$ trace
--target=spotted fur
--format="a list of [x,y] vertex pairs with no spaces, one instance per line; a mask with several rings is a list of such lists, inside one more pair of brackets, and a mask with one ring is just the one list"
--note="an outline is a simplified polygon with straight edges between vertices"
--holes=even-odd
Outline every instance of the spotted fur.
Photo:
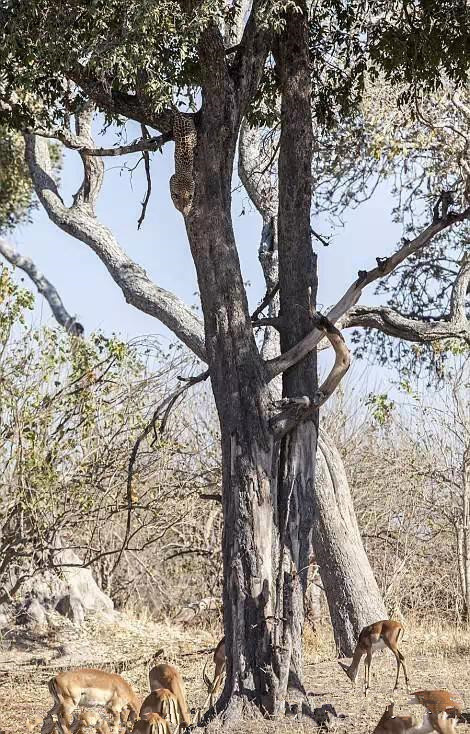
[[175,164],[175,173],[170,179],[170,191],[172,200],[175,206],[184,216],[188,215],[191,209],[193,201],[195,186],[193,174],[194,149],[197,143],[197,135],[193,118],[187,115],[184,115],[175,109],[173,113],[173,133],[175,144],[175,152],[174,156]]

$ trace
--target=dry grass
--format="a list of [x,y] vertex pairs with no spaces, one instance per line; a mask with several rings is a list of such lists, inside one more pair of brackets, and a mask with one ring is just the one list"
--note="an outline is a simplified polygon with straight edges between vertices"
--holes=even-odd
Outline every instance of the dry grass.
[[[14,668],[32,657],[43,657],[55,663],[81,665],[85,663],[130,657],[149,657],[156,649],[163,648],[165,660],[177,665],[184,677],[190,706],[197,706],[203,703],[202,671],[206,655],[190,653],[215,646],[219,635],[195,627],[187,630],[164,624],[156,624],[146,619],[128,616],[117,622],[97,625],[87,624],[79,638],[75,627],[63,623],[54,633],[27,643],[22,650],[9,648],[6,640],[0,653],[0,668]],[[334,730],[339,734],[365,734],[372,731],[390,697],[394,678],[395,663],[389,652],[375,654],[372,665],[371,691],[366,700],[359,690],[355,692],[335,660],[333,639],[329,628],[323,628],[315,636],[307,629],[305,637],[305,680],[312,708],[330,702],[346,718],[336,720]],[[406,658],[412,690],[420,688],[447,688],[460,691],[470,709],[470,630],[448,627],[441,628],[435,624],[412,625],[408,622],[402,649]],[[38,715],[44,715],[51,703],[46,685],[37,685],[32,674],[28,679],[17,683],[10,681],[0,686],[0,728],[9,734],[24,734],[26,722]],[[309,719],[299,721],[289,718],[274,722],[254,719],[244,723],[243,728],[253,734],[294,732],[300,734],[314,727]],[[141,665],[123,674],[143,696],[148,687],[146,666]],[[420,708],[407,705],[407,693],[401,689],[396,699],[396,711],[421,714]],[[221,727],[217,720],[209,726],[212,733]],[[470,732],[469,725],[460,725],[460,733]],[[239,732],[240,723],[233,725]]]

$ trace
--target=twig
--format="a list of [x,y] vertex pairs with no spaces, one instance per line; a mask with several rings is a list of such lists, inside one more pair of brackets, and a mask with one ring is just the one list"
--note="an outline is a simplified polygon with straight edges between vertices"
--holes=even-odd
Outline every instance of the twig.
[[[152,186],[150,170],[150,159],[148,150],[144,150],[143,153],[144,164],[147,182],[147,189],[146,194],[142,203],[142,210],[141,215],[138,221],[138,230],[139,230],[144,220],[149,199],[151,194]],[[143,123],[141,126],[142,134],[144,140],[148,140],[150,136],[146,127]]]
[[279,290],[279,281],[271,289],[267,291],[260,305],[256,308],[251,317],[251,321],[255,321],[259,315],[267,306],[272,300],[276,294]]

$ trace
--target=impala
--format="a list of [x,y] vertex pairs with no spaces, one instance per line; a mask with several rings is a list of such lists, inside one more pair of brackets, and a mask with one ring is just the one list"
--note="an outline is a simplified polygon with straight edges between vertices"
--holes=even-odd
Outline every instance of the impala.
[[168,664],[159,664],[151,669],[149,673],[149,682],[151,691],[154,692],[158,689],[166,689],[172,693],[177,698],[179,717],[179,726],[183,727],[187,727],[191,724],[191,720],[185,697],[184,687],[182,679],[178,671],[172,666]]
[[136,720],[140,705],[139,700],[129,683],[119,675],[98,670],[84,668],[71,671],[60,673],[49,681],[48,686],[55,703],[48,713],[47,718],[54,714],[58,716],[59,725],[63,723],[59,720],[63,717],[68,727],[72,722],[72,713],[77,706],[105,706],[113,715],[114,729],[117,733],[120,716],[124,723],[128,717],[131,722]]
[[145,717],[138,720],[135,723],[132,731],[136,734],[171,734],[168,722],[159,714],[155,712],[149,712]]
[[370,686],[370,668],[372,656],[375,651],[386,647],[390,649],[396,658],[397,664],[397,670],[394,690],[397,690],[400,668],[402,666],[404,674],[406,686],[408,690],[408,679],[405,664],[404,657],[398,648],[398,643],[403,634],[403,628],[400,623],[392,620],[383,620],[364,627],[359,636],[358,642],[354,652],[351,664],[348,666],[341,662],[338,662],[355,686],[359,665],[361,660],[364,655],[366,656],[364,671],[365,676],[364,691],[365,696]]
[[393,702],[386,707],[382,716],[372,734],[414,734],[428,734],[431,732],[436,731],[442,734],[455,734],[456,719],[448,718],[446,712],[441,712],[436,715],[425,712],[422,722],[419,724],[414,723],[411,716],[393,716]]
[[458,719],[461,715],[464,704],[464,702],[460,694],[443,689],[433,689],[429,690],[422,690],[411,693],[412,697],[408,702],[414,704],[420,704],[425,707],[426,711],[435,730],[444,734],[454,731]]
[[142,704],[139,715],[140,719],[144,719],[146,714],[151,713],[157,713],[167,720],[171,724],[176,727],[180,725],[181,721],[179,710],[178,700],[176,696],[171,690],[164,688],[157,688],[146,697]]
[[225,657],[225,638],[222,638],[214,651],[213,660],[215,667],[212,682],[206,674],[206,670],[208,662],[207,660],[203,670],[203,679],[207,687],[208,692],[208,696],[204,704],[203,709],[206,709],[207,706],[212,707],[215,693],[221,684],[225,673],[225,666],[226,662]]
[[93,727],[97,729],[101,723],[101,719],[99,715],[92,711],[86,710],[82,710],[77,718],[70,727],[70,731],[74,734],[84,734],[85,729],[89,727]]

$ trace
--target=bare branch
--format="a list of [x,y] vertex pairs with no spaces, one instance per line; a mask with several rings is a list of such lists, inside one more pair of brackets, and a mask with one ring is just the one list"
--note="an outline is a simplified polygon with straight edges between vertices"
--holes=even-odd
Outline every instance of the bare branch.
[[[146,194],[142,203],[142,210],[141,215],[138,221],[138,228],[139,230],[145,218],[148,203],[150,198],[152,186],[151,176],[150,169],[150,160],[148,151],[144,151],[143,153],[146,177],[147,181],[147,189]],[[141,124],[143,139],[146,140],[149,138],[149,134],[145,125]]]
[[[377,258],[378,266],[368,271],[359,271],[358,276],[335,306],[330,309],[327,316],[332,323],[336,323],[349,309],[357,303],[365,287],[376,280],[386,276],[392,272],[405,260],[411,255],[425,248],[438,234],[454,224],[470,219],[470,206],[459,213],[449,213],[438,221],[432,223],[427,227],[413,240],[405,240],[401,248],[387,258]],[[319,342],[323,337],[323,333],[315,328],[295,346],[277,358],[267,361],[266,368],[269,380],[283,372],[308,354]]]
[[274,297],[279,291],[279,282],[274,287],[269,289],[268,290],[260,304],[253,313],[251,317],[252,322],[257,322],[257,326],[261,324],[257,321],[259,314],[270,304]]
[[36,286],[39,292],[46,299],[57,322],[69,333],[75,336],[82,336],[84,332],[83,325],[67,312],[59,295],[56,289],[52,284],[37,268],[33,260],[26,256],[22,255],[7,243],[4,239],[0,238],[0,253],[13,265],[23,270],[31,279]]
[[413,342],[426,343],[448,338],[457,338],[470,339],[470,330],[466,322],[450,320],[427,321],[405,317],[394,309],[384,306],[355,305],[337,322],[341,329],[356,327],[377,329],[391,336]]
[[319,327],[324,329],[327,337],[335,352],[335,362],[329,374],[318,390],[318,398],[316,402],[317,406],[321,406],[331,396],[350,367],[350,354],[343,337],[340,331],[325,317],[320,317]]
[[45,140],[31,135],[26,135],[26,158],[36,192],[50,219],[61,229],[89,246],[99,257],[116,283],[121,289],[127,302],[144,312],[158,319],[165,325],[202,360],[206,360],[203,325],[187,306],[176,295],[158,286],[151,281],[144,270],[124,252],[109,229],[101,224],[87,207],[79,199],[72,208],[67,208],[63,203],[52,175],[48,147]]
[[128,467],[127,486],[127,514],[126,529],[123,541],[112,571],[114,571],[118,566],[131,534],[132,513],[134,505],[132,483],[135,463],[141,443],[147,438],[152,431],[157,435],[157,421],[160,421],[158,432],[163,434],[171,410],[178,399],[182,395],[191,387],[198,383],[207,379],[209,375],[208,370],[203,373],[185,380],[183,385],[169,395],[159,404],[154,412],[150,421],[138,437],[134,445],[131,453]]
[[264,64],[268,54],[271,37],[271,32],[259,22],[259,10],[262,0],[253,0],[252,8],[243,32],[241,40],[230,69],[231,74],[234,80],[234,84],[241,106],[241,113],[243,117],[246,104],[252,99],[258,87]]
[[101,147],[91,147],[83,140],[79,137],[72,134],[64,128],[54,128],[49,130],[42,130],[30,131],[42,137],[56,139],[63,143],[68,149],[80,151],[90,156],[105,157],[111,157],[124,155],[147,151],[157,151],[161,150],[164,144],[171,140],[171,134],[165,134],[143,138],[138,138],[129,144],[109,148]]

